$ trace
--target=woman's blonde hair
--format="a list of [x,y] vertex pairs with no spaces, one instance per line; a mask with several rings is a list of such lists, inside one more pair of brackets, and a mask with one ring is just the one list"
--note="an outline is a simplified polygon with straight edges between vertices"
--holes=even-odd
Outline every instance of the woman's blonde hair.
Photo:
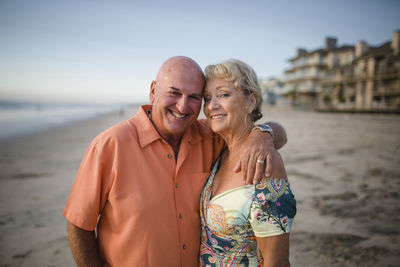
[[256,106],[251,114],[253,121],[257,121],[262,117],[261,108],[262,102],[261,89],[258,83],[257,75],[254,70],[247,64],[239,60],[235,59],[230,59],[214,65],[209,65],[205,68],[205,72],[206,80],[219,79],[225,79],[225,80],[233,83],[236,89],[241,90],[247,96],[254,92],[256,98]]

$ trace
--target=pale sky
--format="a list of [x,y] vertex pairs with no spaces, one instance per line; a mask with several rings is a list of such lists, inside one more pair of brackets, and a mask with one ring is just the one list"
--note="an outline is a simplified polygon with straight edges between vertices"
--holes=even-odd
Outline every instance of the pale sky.
[[260,77],[279,76],[289,66],[288,59],[296,55],[297,47],[303,47],[310,50],[324,47],[324,37],[331,36],[338,38],[338,45],[351,44],[363,40],[372,45],[379,45],[390,40],[394,31],[400,29],[400,0],[344,0],[242,1],[233,0],[221,1],[157,1],[67,0],[0,0],[0,99],[22,100],[117,102],[148,102],[149,86],[162,62],[169,57],[177,55],[189,56],[198,62],[203,68],[207,65],[231,58],[237,58],[251,65]]

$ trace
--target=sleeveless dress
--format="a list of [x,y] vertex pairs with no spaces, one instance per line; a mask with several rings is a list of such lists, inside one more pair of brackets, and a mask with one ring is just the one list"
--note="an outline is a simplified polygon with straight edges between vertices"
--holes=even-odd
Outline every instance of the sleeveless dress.
[[265,179],[254,185],[248,185],[232,189],[212,197],[212,190],[214,178],[219,168],[220,162],[220,156],[214,165],[208,180],[202,191],[200,203],[200,211],[202,230],[200,256],[200,266],[259,266],[258,262],[263,260],[258,256],[256,237],[264,237],[280,235],[290,232],[296,211],[296,201],[291,191],[287,180],[279,178]]

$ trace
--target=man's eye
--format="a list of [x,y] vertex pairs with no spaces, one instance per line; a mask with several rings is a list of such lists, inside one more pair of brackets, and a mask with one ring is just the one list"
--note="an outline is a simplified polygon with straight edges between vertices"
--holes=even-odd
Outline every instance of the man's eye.
[[191,98],[196,100],[201,101],[201,96],[190,96]]
[[171,91],[170,94],[175,95],[180,95],[180,93],[175,91]]

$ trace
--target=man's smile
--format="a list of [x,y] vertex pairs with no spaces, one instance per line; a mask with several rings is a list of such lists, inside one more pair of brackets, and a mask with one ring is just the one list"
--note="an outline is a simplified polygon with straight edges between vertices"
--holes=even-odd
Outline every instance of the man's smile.
[[190,115],[188,114],[183,114],[175,112],[171,110],[169,110],[171,114],[175,117],[179,119],[185,118],[186,117]]

